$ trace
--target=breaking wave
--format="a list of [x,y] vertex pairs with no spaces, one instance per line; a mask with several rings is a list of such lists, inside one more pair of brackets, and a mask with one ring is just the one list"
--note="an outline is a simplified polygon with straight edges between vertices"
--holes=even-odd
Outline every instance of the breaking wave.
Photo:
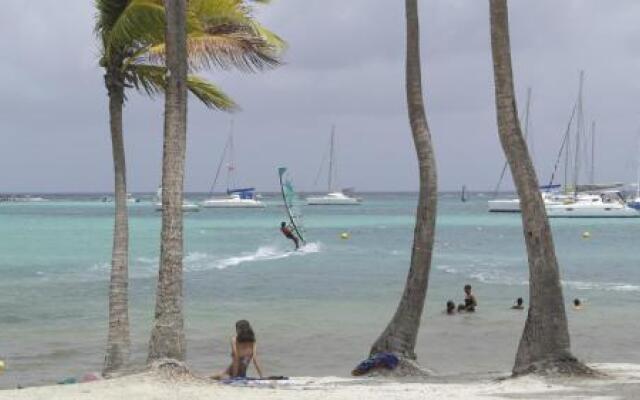
[[[449,265],[437,265],[436,269],[447,274],[457,275],[461,275],[485,284],[493,284],[513,286],[525,286],[529,284],[528,280],[509,275],[508,273],[501,269],[492,269],[472,267],[464,268],[456,268]],[[562,281],[563,286],[576,290],[593,290],[604,291],[627,292],[640,292],[640,285],[616,282],[565,281],[564,281]]]

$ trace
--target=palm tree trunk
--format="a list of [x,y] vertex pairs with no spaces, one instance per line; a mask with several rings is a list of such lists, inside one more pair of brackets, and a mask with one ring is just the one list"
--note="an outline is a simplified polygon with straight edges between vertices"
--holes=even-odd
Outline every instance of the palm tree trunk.
[[128,306],[128,227],[126,175],[125,155],[122,122],[122,116],[124,96],[124,86],[118,74],[111,71],[106,73],[105,82],[108,90],[109,101],[110,124],[115,180],[115,215],[112,254],[112,260],[109,293],[109,322],[106,355],[103,367],[104,374],[117,370],[129,361],[130,349],[130,340]]
[[165,35],[167,48],[168,81],[166,90],[162,180],[162,225],[159,275],[156,298],[155,318],[150,340],[148,358],[149,362],[162,358],[168,358],[183,361],[186,355],[186,347],[184,331],[183,301],[183,224],[182,205],[186,142],[187,100],[186,0],[165,0],[166,19],[167,23]]
[[520,341],[513,371],[514,375],[527,373],[548,371],[554,369],[564,372],[584,372],[586,368],[573,357],[570,348],[570,340],[558,265],[551,231],[546,214],[544,203],[540,194],[538,180],[519,123],[514,91],[508,24],[508,12],[506,0],[490,0],[491,30],[491,39],[494,73],[496,107],[499,136],[519,195],[524,235],[527,251],[530,276],[530,304],[523,334]]
[[371,354],[384,351],[396,353],[405,358],[415,359],[415,347],[427,291],[434,240],[437,202],[437,178],[436,167],[429,128],[427,122],[422,95],[419,26],[419,22],[417,0],[406,0],[407,39],[406,68],[406,92],[409,118],[419,165],[420,179],[420,186],[410,268],[401,300],[393,318],[371,349]]

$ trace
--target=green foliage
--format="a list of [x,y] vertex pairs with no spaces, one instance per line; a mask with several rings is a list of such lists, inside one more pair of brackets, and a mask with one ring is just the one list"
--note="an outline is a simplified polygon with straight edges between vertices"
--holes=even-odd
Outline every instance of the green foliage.
[[[235,68],[244,71],[254,71],[274,67],[280,64],[279,58],[286,47],[283,40],[253,19],[253,10],[247,0],[189,0],[187,17],[189,65],[192,71],[214,68],[230,69]],[[124,85],[151,96],[163,92],[166,71],[163,66],[165,53],[164,36],[165,17],[163,0],[95,0],[97,12],[95,33],[102,39],[101,64],[110,74],[116,73]],[[189,75],[189,90],[208,107],[229,111],[237,107],[233,101],[214,85],[202,78]],[[255,3],[268,3],[268,0],[254,0]]]

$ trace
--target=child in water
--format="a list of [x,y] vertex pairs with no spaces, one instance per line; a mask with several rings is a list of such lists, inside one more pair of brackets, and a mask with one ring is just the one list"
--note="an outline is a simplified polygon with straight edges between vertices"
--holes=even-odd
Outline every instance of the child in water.
[[446,304],[446,308],[445,312],[447,315],[451,315],[455,314],[456,310],[456,308],[455,304],[452,300],[448,300]]
[[581,300],[579,298],[575,298],[573,302],[573,306],[574,310],[579,310],[583,309],[583,306]]
[[244,320],[236,321],[236,335],[231,338],[231,353],[232,363],[226,370],[211,377],[214,379],[235,378],[245,378],[247,375],[247,370],[252,361],[260,378],[263,378],[263,374],[258,362],[256,348],[256,339],[252,328],[248,321]]

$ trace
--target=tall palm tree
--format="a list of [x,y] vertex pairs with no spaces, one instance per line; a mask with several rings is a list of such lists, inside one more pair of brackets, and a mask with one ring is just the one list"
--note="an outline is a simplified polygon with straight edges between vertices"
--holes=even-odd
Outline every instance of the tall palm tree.
[[499,136],[519,195],[524,235],[527,251],[530,276],[530,304],[523,334],[520,341],[513,371],[513,375],[554,370],[571,373],[589,371],[572,354],[570,348],[570,340],[558,265],[552,235],[546,214],[544,203],[540,194],[538,181],[518,119],[514,90],[508,22],[507,0],[490,0],[491,41],[494,73],[496,109]]
[[[108,373],[121,367],[128,361],[130,350],[128,307],[128,220],[126,197],[126,171],[122,116],[126,88],[132,88],[151,96],[161,93],[166,85],[166,70],[162,60],[164,36],[164,8],[161,0],[96,0],[97,15],[96,31],[101,43],[100,65],[105,69],[105,84],[109,98],[109,109],[115,178],[115,216],[111,275],[109,293],[109,325],[105,361],[102,372]],[[279,38],[250,19],[246,10],[240,7],[231,8],[227,2],[216,0],[190,0],[193,7],[191,14],[192,26],[189,30],[190,40],[205,44],[191,49],[194,66],[206,67],[205,62],[213,60],[223,67],[230,65],[253,65],[250,60],[258,60],[256,66],[277,64],[272,55],[282,48]],[[234,102],[214,85],[196,75],[188,75],[187,80],[188,89],[208,107],[226,110],[235,108]]]
[[168,358],[184,361],[186,354],[186,346],[183,325],[182,269],[183,247],[183,225],[182,214],[184,169],[186,150],[187,106],[187,89],[186,84],[188,64],[187,55],[186,0],[165,0],[166,20],[166,63],[168,70],[168,82],[165,94],[164,138],[162,172],[162,221],[159,277],[156,296],[155,318],[149,346],[149,360]]
[[166,20],[165,43],[151,48],[151,55],[166,60],[168,81],[165,93],[165,112],[162,181],[162,222],[159,275],[156,296],[155,316],[149,343],[148,362],[163,359],[185,360],[186,354],[186,344],[184,332],[183,301],[183,217],[182,213],[187,121],[187,86],[189,65],[195,67],[219,66],[224,67],[233,66],[247,70],[257,69],[278,65],[277,57],[284,44],[279,38],[259,25],[249,17],[250,8],[242,0],[189,0],[187,5],[187,0],[165,0]]
[[393,317],[383,332],[371,348],[371,354],[385,351],[395,353],[407,359],[416,359],[415,347],[427,291],[434,241],[437,203],[437,172],[430,131],[428,126],[422,94],[418,4],[416,0],[406,0],[407,47],[406,52],[406,93],[409,119],[419,166],[420,186],[410,268],[401,300]]

